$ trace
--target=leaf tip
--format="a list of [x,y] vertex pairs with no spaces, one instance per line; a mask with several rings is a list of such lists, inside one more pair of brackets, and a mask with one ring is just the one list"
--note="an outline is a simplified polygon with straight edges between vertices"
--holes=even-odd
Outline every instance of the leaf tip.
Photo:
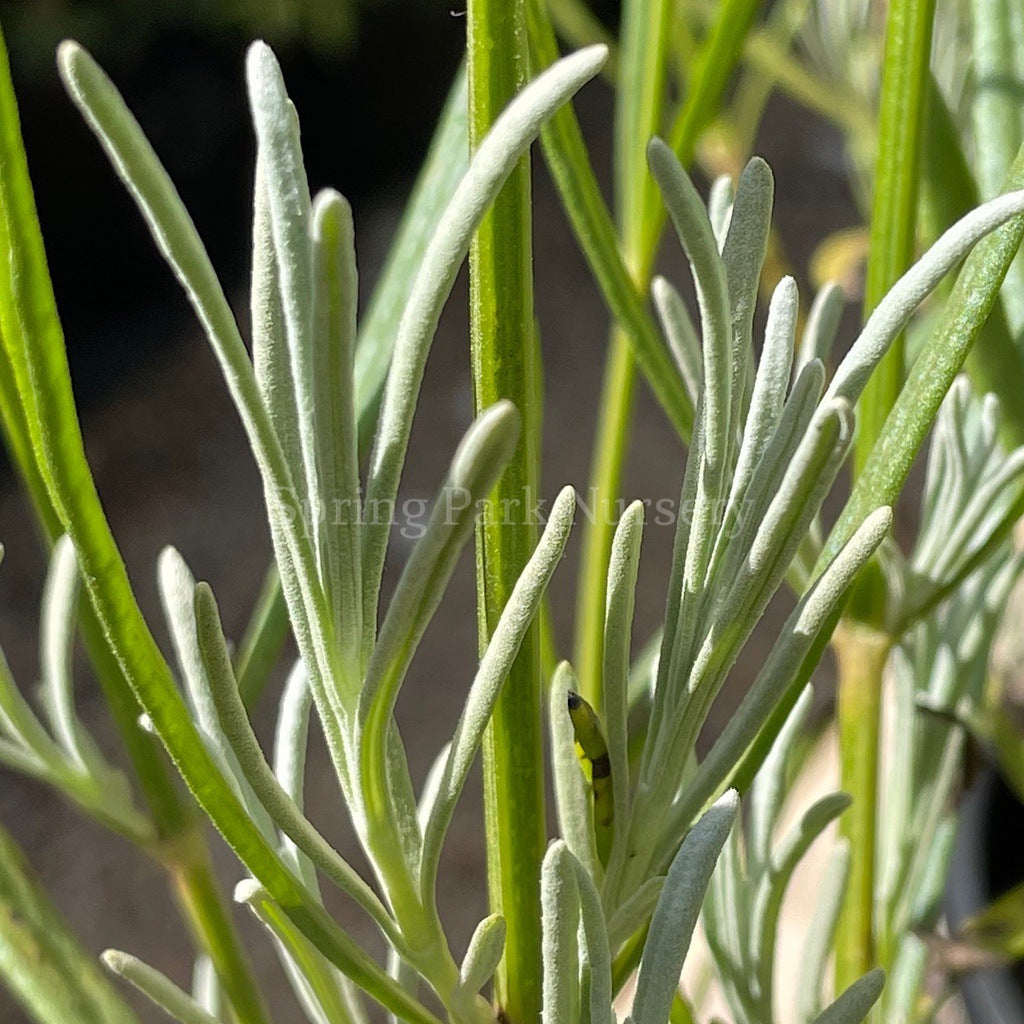
[[586,47],[580,50],[577,55],[581,63],[590,70],[591,75],[596,75],[607,62],[610,54],[609,47],[601,42]]
[[83,77],[91,73],[100,72],[98,66],[85,48],[75,40],[65,39],[57,47],[57,63],[58,71],[68,93],[78,104],[83,94]]
[[246,55],[245,63],[246,79],[249,91],[251,105],[254,112],[273,103],[273,98],[283,96],[285,92],[282,72],[276,57],[270,46],[264,40],[256,40],[250,45]]
[[326,236],[338,236],[344,227],[351,231],[352,211],[349,202],[338,190],[327,187],[318,192],[313,201],[312,209],[313,237],[320,240]]
[[258,881],[252,878],[246,878],[237,883],[233,893],[233,899],[238,904],[251,904],[259,899],[264,890]]
[[750,180],[758,190],[767,189],[774,189],[774,176],[770,166],[761,156],[753,155],[744,168],[741,177]]
[[647,157],[649,165],[656,178],[677,162],[674,153],[668,144],[658,136],[653,136],[647,144]]
[[619,522],[623,529],[633,529],[643,524],[645,516],[645,506],[643,500],[637,499],[632,502],[627,508]]
[[193,595],[193,604],[197,628],[201,649],[211,636],[223,636],[218,604],[209,583],[205,581],[200,581],[195,584]]
[[738,810],[739,806],[740,798],[738,790],[734,788],[730,788],[723,793],[713,806],[719,808],[724,812],[735,814]]
[[101,953],[99,959],[109,971],[120,976],[129,968],[134,959],[131,955],[120,950],[110,948]]
[[58,44],[57,51],[57,60],[58,66],[62,72],[70,73],[76,64],[86,52],[82,46],[76,41],[71,39],[65,39]]
[[574,488],[570,485],[566,485],[559,493],[554,502],[552,511],[551,518],[555,520],[568,519],[570,523],[575,514],[576,502],[576,493]]
[[160,551],[157,558],[157,568],[158,578],[162,584],[172,583],[176,578],[184,564],[184,560],[178,550],[172,545],[166,545]]
[[501,399],[480,413],[461,442],[452,463],[450,479],[454,485],[473,491],[473,481],[481,472],[490,473],[496,468],[499,473],[511,458],[520,434],[521,418],[516,406],[508,399]]

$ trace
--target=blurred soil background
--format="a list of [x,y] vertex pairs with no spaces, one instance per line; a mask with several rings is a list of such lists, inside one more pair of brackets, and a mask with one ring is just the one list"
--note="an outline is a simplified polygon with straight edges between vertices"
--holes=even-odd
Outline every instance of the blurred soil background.
[[[339,187],[354,205],[363,297],[368,297],[464,44],[465,20],[458,0],[380,0],[349,9],[342,3],[229,2],[5,0],[0,15],[10,48],[28,153],[89,453],[101,495],[142,604],[164,649],[168,650],[155,587],[155,562],[164,544],[179,547],[196,576],[212,582],[230,636],[240,637],[270,557],[257,474],[212,355],[177,285],[157,254],[133,206],[60,87],[52,56],[57,41],[75,35],[94,52],[123,92],[177,183],[245,326],[253,147],[242,71],[246,44],[256,34],[275,44],[300,115],[311,185]],[[0,819],[22,844],[56,902],[90,950],[124,947],[187,985],[192,966],[185,935],[157,868],[39,785],[0,769]],[[549,497],[568,482],[584,493],[609,319],[537,153],[534,161],[536,290],[546,372],[544,491]],[[773,98],[756,146],[777,174],[776,223],[807,302],[811,291],[800,269],[826,234],[858,223],[837,133],[808,113]],[[444,605],[420,647],[398,709],[414,777],[420,780],[453,727],[476,662],[475,596],[471,557],[465,557]],[[443,319],[430,359],[402,489],[405,497],[431,498],[471,416],[465,274]],[[46,563],[28,508],[5,461],[0,468],[0,538],[7,549],[0,576],[0,638],[19,684],[30,693],[37,675],[38,608]],[[486,908],[479,793],[475,787],[464,798],[446,849],[440,906],[448,908],[454,945],[460,950]],[[650,395],[641,387],[637,397],[626,497],[676,499],[685,455]],[[645,536],[635,631],[637,650],[662,616],[672,529],[650,523]],[[312,746],[306,802],[311,815],[346,855],[361,863],[319,737]],[[599,176],[610,183],[612,96],[607,84],[593,83],[576,104]],[[301,1019],[265,935],[238,909],[275,1021]],[[551,590],[561,650],[571,650],[572,599],[580,536],[578,531]],[[97,687],[82,663],[77,676],[79,707],[106,747],[116,751]],[[715,714],[720,724],[763,659],[767,641],[754,638]],[[259,709],[257,729],[269,741],[285,658]],[[371,947],[376,935],[356,911],[328,892],[329,905]],[[215,852],[227,894],[243,872],[216,838]],[[393,585],[410,545],[395,529],[385,585]],[[667,243],[662,267],[677,283],[687,280],[678,247]],[[27,1019],[0,991],[0,1020],[20,1024]],[[769,639],[787,612],[783,602],[769,610],[764,636]],[[608,0],[597,8],[614,27],[617,4]]]

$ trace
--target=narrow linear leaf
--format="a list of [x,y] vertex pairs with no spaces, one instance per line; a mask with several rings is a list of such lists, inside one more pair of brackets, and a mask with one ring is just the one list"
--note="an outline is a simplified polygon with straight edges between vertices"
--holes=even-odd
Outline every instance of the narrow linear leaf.
[[[333,677],[330,619],[317,574],[316,559],[305,530],[299,490],[262,399],[249,358],[230,307],[195,228],[163,166],[112,83],[80,46],[66,41],[59,51],[59,64],[68,92],[87,120],[140,209],[162,254],[181,282],[209,338],[241,418],[261,472],[276,544],[281,542],[279,565],[292,573],[284,592],[289,595],[296,635],[312,673],[327,680]],[[339,774],[345,775],[336,732],[338,712],[327,704],[328,696],[324,694],[321,711]],[[65,452],[57,447],[53,454],[59,463]],[[76,539],[81,558],[85,546]]]
[[[273,773],[285,793],[292,799],[299,811],[303,810],[309,727],[313,699],[304,665],[300,657],[295,663],[286,681],[279,705],[273,751]],[[294,869],[309,892],[320,898],[319,882],[315,866],[290,838],[284,837],[282,844],[282,856]],[[239,682],[239,697],[244,699]]]
[[608,573],[607,603],[604,650],[603,701],[605,727],[612,776],[614,805],[616,849],[613,854],[623,855],[626,824],[629,812],[630,777],[628,758],[628,682],[633,618],[638,570],[644,520],[644,504],[637,500],[625,511],[615,531]]
[[809,685],[801,695],[772,748],[750,790],[747,835],[748,873],[754,877],[769,866],[772,840],[785,792],[790,753],[794,744],[803,730],[813,699],[813,690]]
[[656,876],[649,879],[613,913],[607,924],[610,948],[615,951],[632,936],[649,924],[651,916],[664,888],[665,876]]
[[[967,259],[942,313],[943,317],[911,369],[908,380],[891,411],[841,515],[826,544],[818,564],[831,555],[859,521],[867,508],[895,501],[946,394],[955,379],[997,299],[1006,271],[1024,236],[1024,218],[1018,218],[979,243]],[[968,217],[993,209],[995,203],[1004,203],[1002,210],[1014,209],[1014,196],[1024,199],[1024,192],[1011,193],[980,208]],[[1013,166],[1014,184],[1024,184],[1024,149]],[[903,279],[904,283],[925,262],[927,255]],[[934,252],[957,228],[953,228],[929,252]],[[1015,390],[1009,405],[1015,409],[1018,403]],[[889,301],[899,284],[879,307],[879,311]],[[1004,380],[995,393],[1004,394],[1005,370]],[[967,217],[958,223],[966,226]],[[1024,432],[1016,442],[1024,441]]]
[[563,840],[556,840],[548,849],[542,864],[541,881],[541,902],[543,945],[543,999],[542,1024],[560,1024],[577,1020],[579,1008],[579,953],[577,943],[579,919],[579,898],[577,878],[572,855]]
[[257,386],[289,466],[301,472],[302,456],[295,391],[292,381],[291,363],[286,335],[278,253],[275,241],[268,181],[268,153],[264,147],[258,147],[256,156],[253,207],[252,270],[250,288],[250,313],[252,325],[252,355]]
[[729,288],[734,347],[739,370],[735,383],[739,392],[736,396],[741,408],[745,408],[753,378],[753,358],[752,331],[762,269],[767,250],[774,196],[774,180],[770,168],[763,159],[756,157],[750,160],[740,175],[729,221],[729,225],[721,252]]
[[519,578],[495,628],[481,662],[453,737],[451,749],[440,785],[437,799],[424,832],[421,890],[424,899],[433,900],[438,862],[442,845],[456,805],[505,680],[567,543],[575,511],[575,495],[568,486],[556,497],[546,526],[534,552]]
[[[736,482],[720,531],[724,546],[721,559],[716,563],[716,572],[721,572],[724,579],[730,579],[740,571],[765,515],[778,492],[798,449],[807,437],[811,423],[819,411],[826,378],[823,364],[813,359],[797,375],[768,442],[763,444],[762,456],[748,473],[746,485]],[[767,354],[777,353],[774,344]],[[775,380],[772,390],[779,385]]]
[[783,838],[772,854],[765,873],[758,885],[752,901],[751,960],[762,967],[761,988],[769,993],[773,976],[778,923],[784,898],[793,874],[810,847],[826,828],[850,806],[853,799],[846,793],[834,793],[821,798],[805,811],[798,822]]
[[799,348],[799,354],[794,367],[795,373],[799,373],[806,364],[815,358],[826,363],[833,346],[843,312],[845,300],[842,288],[837,284],[831,282],[824,285],[815,296],[807,317]]
[[[674,837],[676,843],[707,801],[727,782],[748,788],[775,738],[761,737],[756,758],[752,759],[748,750],[792,688],[794,677],[821,629],[862,567],[866,564],[890,528],[892,520],[891,509],[876,509],[806,592],[788,619],[772,651],[748,692],[705,758],[672,813],[672,823],[664,834]],[[660,849],[654,865],[667,863],[674,847],[666,843]],[[802,688],[793,696],[794,704]]]
[[465,64],[456,73],[427,154],[421,166],[412,192],[406,204],[368,307],[359,327],[355,358],[355,403],[361,447],[367,444],[375,426],[381,393],[388,371],[404,303],[438,223],[467,169],[469,153]]
[[303,483],[303,496],[314,516],[321,507],[320,481],[317,463],[314,347],[312,307],[314,283],[312,262],[310,193],[302,157],[297,114],[288,97],[278,62],[267,44],[257,41],[250,46],[246,59],[246,75],[250,105],[262,164],[262,183],[266,193],[273,244],[277,260],[276,280],[279,290],[302,464],[291,466],[292,478]]
[[581,864],[569,854],[576,878],[583,935],[585,942],[589,992],[589,1019],[592,1024],[615,1024],[616,1018],[612,1003],[613,998],[611,960],[606,924],[600,897],[593,881]]
[[851,984],[836,1001],[827,1008],[815,1019],[814,1024],[858,1024],[865,1019],[879,997],[885,984],[885,972],[876,968]]
[[[476,227],[522,154],[557,109],[598,72],[607,57],[606,47],[590,47],[562,60],[534,80],[509,104],[477,151],[436,228],[412,284],[397,333],[394,354],[388,375],[367,481],[366,508],[391,508],[396,496],[424,366],[443,305],[450,292]],[[376,621],[376,610],[389,528],[388,521],[363,529],[364,629]]]
[[467,993],[477,994],[494,974],[504,949],[506,929],[504,918],[499,914],[491,914],[478,924],[470,940],[460,971],[460,984]]
[[46,731],[17,685],[2,649],[0,649],[0,727],[10,741],[10,746],[31,764],[35,765],[34,771],[38,773],[50,771],[61,763],[63,755]]
[[74,708],[72,664],[78,589],[78,567],[73,542],[65,535],[54,546],[44,593],[40,629],[40,663],[44,703],[55,738],[67,754],[80,768],[85,769],[95,755],[88,738],[84,736]]
[[676,289],[664,277],[656,276],[652,284],[652,295],[661,327],[685,384],[691,401],[695,406],[703,383],[703,358],[701,341],[683,300]]
[[276,562],[271,561],[234,659],[240,690],[247,707],[253,707],[262,693],[276,665],[289,633],[288,609],[281,587],[280,576]]
[[307,759],[306,755],[312,698],[302,659],[296,661],[286,681],[280,703],[274,745],[274,773],[282,787],[298,807],[302,808]]
[[480,414],[471,426],[459,446],[424,533],[405,566],[381,628],[367,671],[360,699],[361,750],[361,782],[368,805],[391,817],[394,827],[398,828],[397,813],[387,779],[387,747],[399,691],[420,639],[440,603],[459,556],[471,536],[480,502],[486,498],[512,456],[520,433],[520,417],[512,403],[503,400]]
[[736,192],[732,177],[728,174],[721,174],[713,181],[709,190],[708,201],[708,214],[720,252],[724,245],[729,229]]
[[641,962],[631,1016],[635,1024],[664,1024],[669,1019],[672,1002],[678,988],[680,976],[707,887],[720,853],[730,833],[738,811],[739,803],[737,793],[729,791],[703,815],[684,840],[667,874],[663,891],[653,915]]
[[302,933],[259,884],[250,879],[238,883],[235,890],[235,902],[246,905],[254,915],[271,933],[285,957],[286,969],[311,1021],[324,1021],[328,1024],[361,1024],[358,1004],[352,1004],[343,991],[341,979]]
[[110,971],[129,982],[166,1013],[181,1024],[220,1024],[217,1020],[208,1013],[185,992],[159,971],[129,954],[118,950],[108,950],[100,956],[104,964]]
[[704,384],[703,399],[706,424],[703,445],[710,466],[721,466],[726,456],[727,436],[731,417],[732,355],[731,307],[725,268],[720,256],[705,206],[692,182],[673,152],[662,140],[655,138],[648,145],[648,161],[692,269],[700,306],[704,359]]
[[703,721],[741,647],[781,581],[807,529],[838,472],[852,439],[852,411],[846,402],[829,402],[804,436],[758,527],[745,561],[715,607],[715,627],[706,636],[696,656],[686,684],[686,713],[679,715],[667,731],[661,752],[652,762],[654,775],[667,780],[678,778],[696,738],[697,724]]
[[201,1008],[215,1017],[222,1012],[222,999],[219,982],[211,959],[205,954],[201,954],[196,957],[193,968],[192,981],[192,997]]
[[824,883],[818,891],[817,905],[806,935],[801,958],[800,979],[797,991],[797,1012],[799,1024],[812,1024],[821,1009],[822,987],[849,875],[850,848],[847,840],[840,840],[832,854],[824,878]]
[[939,238],[931,247],[889,290],[873,311],[860,335],[837,369],[827,391],[828,397],[842,396],[855,403],[868,379],[894,339],[904,327],[919,304],[983,237],[1024,211],[1024,191],[1016,191],[999,197],[981,206],[965,216]]
[[729,497],[729,505],[724,518],[719,543],[726,546],[734,535],[730,525],[741,515],[748,487],[762,458],[768,458],[784,409],[791,364],[799,301],[796,285],[792,278],[784,277],[775,290],[770,301],[761,357],[756,374]]
[[194,601],[198,644],[216,708],[219,722],[245,777],[263,806],[274,821],[306,856],[366,911],[389,939],[400,942],[394,924],[383,905],[366,883],[310,823],[278,781],[263,754],[239,695],[223,633],[216,601],[208,584],[200,582],[195,588]]
[[312,213],[315,345],[313,359],[316,421],[315,438],[323,504],[322,538],[325,587],[333,613],[334,630],[339,642],[342,667],[358,677],[363,629],[361,619],[360,483],[353,379],[358,289],[352,212],[345,198],[330,189],[317,195]]
[[220,728],[213,695],[207,676],[198,642],[194,604],[195,579],[180,553],[172,547],[166,547],[159,553],[157,565],[158,587],[181,677],[195,721],[207,742],[221,760],[224,770],[237,772],[237,765]]
[[[27,324],[37,319],[23,314],[30,306],[44,319],[30,346],[22,333],[3,332],[5,345],[11,345],[30,385],[23,392],[38,397],[32,412],[33,443],[42,458],[53,505],[75,544],[97,627],[93,655],[110,672],[124,678],[160,736],[195,797],[244,862],[258,874],[333,961],[388,1004],[400,1007],[422,1024],[434,1024],[433,1016],[389,986],[374,962],[337,932],[328,918],[306,902],[304,891],[255,828],[202,744],[174,684],[173,678],[139,611],[122,560],[105,521],[84,454],[59,328],[27,182],[23,174],[25,187],[19,192],[19,226],[29,243],[18,251],[31,258],[12,305]],[[206,916],[195,927],[209,931],[211,950],[233,1006],[243,1019],[256,1023],[265,1020],[255,981],[219,904],[203,864],[188,866],[181,880],[186,897],[203,903]],[[72,43],[60,50],[60,64],[71,91],[87,108],[86,91],[98,102],[105,125],[114,127],[133,158],[142,161],[142,181],[161,182],[159,166],[110,83]],[[132,752],[143,769],[142,778],[155,811],[170,834],[184,827],[186,814],[162,776],[162,762],[136,734],[137,711],[111,686]],[[173,190],[156,188],[159,198],[170,199],[171,221],[189,234],[190,221],[174,203]],[[249,366],[242,343],[240,366]],[[198,250],[186,244],[184,250],[191,258]],[[17,117],[2,119],[16,130]]]
[[[390,976],[404,989],[413,995],[417,993],[420,981],[420,975],[408,963],[393,950],[389,950],[387,958],[387,969]],[[401,1024],[401,1019],[393,1014],[388,1014],[388,1024]]]

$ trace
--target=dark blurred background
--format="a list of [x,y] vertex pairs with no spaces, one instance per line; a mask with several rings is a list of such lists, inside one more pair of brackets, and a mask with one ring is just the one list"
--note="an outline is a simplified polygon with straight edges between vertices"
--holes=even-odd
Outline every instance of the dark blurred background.
[[[180,290],[159,258],[133,206],[60,86],[53,61],[56,44],[69,35],[87,45],[121,89],[181,191],[245,327],[253,148],[242,73],[245,46],[256,35],[274,44],[300,117],[311,186],[340,188],[354,204],[363,298],[368,297],[465,42],[462,0],[93,0],[2,0],[0,18],[10,49],[23,129],[88,448],[102,498],[143,605],[161,642],[166,642],[154,586],[155,559],[165,543],[179,547],[197,576],[212,581],[230,635],[240,636],[269,558],[257,476],[213,359]],[[91,951],[114,945],[134,952],[186,984],[192,967],[185,936],[156,868],[35,783],[0,768],[0,819],[25,848],[59,906]],[[537,304],[547,369],[543,484],[548,495],[567,482],[584,490],[609,321],[538,157],[534,162]],[[857,221],[836,135],[814,117],[773,99],[757,145],[777,173],[776,222],[794,267],[802,268],[817,241]],[[471,560],[467,557],[413,667],[399,710],[414,776],[420,779],[453,726],[474,666],[476,628]],[[446,311],[428,369],[403,486],[408,496],[427,497],[435,491],[453,449],[471,418],[465,280]],[[28,511],[6,462],[0,468],[0,538],[8,551],[0,575],[0,639],[22,688],[31,691],[37,672],[38,603],[46,564]],[[477,793],[465,797],[446,852],[441,905],[450,907],[453,942],[461,949],[486,904]],[[650,396],[640,389],[626,489],[629,497],[676,497],[682,476],[683,452]],[[669,529],[650,526],[645,537],[635,641],[645,641],[662,613],[671,537]],[[311,815],[348,856],[359,862],[322,747],[313,743],[308,796]],[[606,186],[610,180],[612,97],[607,85],[594,82],[576,101],[595,165]],[[265,937],[239,913],[277,1021],[300,1019]],[[569,651],[579,533],[552,589],[562,651]],[[82,714],[115,752],[97,689],[82,664],[76,681]],[[343,921],[373,946],[372,931],[342,901],[330,902]],[[214,844],[227,892],[242,873],[230,853]],[[257,718],[262,736],[271,735],[276,688],[272,686]],[[677,282],[686,278],[676,246],[665,245],[664,268]],[[393,582],[409,545],[396,534],[387,572]],[[736,670],[739,688],[763,654],[754,644]],[[605,0],[593,8],[614,29],[618,5]],[[25,1020],[0,991],[0,1021]],[[783,605],[771,610],[768,634],[786,612]],[[736,698],[726,696],[717,721]]]

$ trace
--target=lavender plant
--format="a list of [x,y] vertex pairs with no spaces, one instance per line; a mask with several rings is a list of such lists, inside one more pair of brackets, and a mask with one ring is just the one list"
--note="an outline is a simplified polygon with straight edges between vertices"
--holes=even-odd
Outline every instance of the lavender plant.
[[[191,992],[125,951],[107,951],[102,961],[182,1024],[267,1021],[259,990],[214,879],[193,802],[233,849],[244,872],[233,894],[264,926],[310,1024],[364,1024],[374,1004],[410,1024],[513,1022],[612,1024],[634,974],[633,1024],[696,1021],[702,1008],[679,991],[679,976],[701,916],[717,980],[737,1024],[794,1019],[829,1024],[912,1019],[924,990],[927,947],[920,932],[935,926],[954,820],[951,809],[969,721],[977,716],[998,609],[1022,568],[1005,537],[1021,502],[1022,449],[1005,453],[999,402],[954,379],[994,305],[1024,231],[1024,192],[984,187],[988,199],[943,231],[917,261],[903,260],[907,204],[884,207],[875,224],[891,273],[848,352],[827,372],[842,301],[835,287],[822,289],[802,323],[796,281],[782,276],[771,291],[763,337],[753,327],[770,249],[774,178],[760,158],[714,183],[706,205],[685,169],[740,57],[757,5],[726,0],[701,44],[679,109],[668,111],[671,5],[656,0],[627,2],[620,50],[616,211],[605,207],[569,99],[608,64],[604,44],[561,58],[545,5],[475,0],[469,11],[469,52],[374,301],[359,320],[352,211],[337,191],[309,194],[295,109],[272,51],[260,42],[250,48],[245,71],[256,140],[250,342],[246,345],[194,225],[151,146],[110,80],[78,44],[60,47],[60,74],[197,313],[244,427],[260,474],[274,558],[264,596],[236,653],[224,632],[215,595],[169,547],[156,567],[175,667],[160,652],[140,612],[87,468],[6,65],[0,69],[0,414],[7,443],[54,549],[41,615],[40,717],[0,660],[0,761],[56,788],[82,810],[155,856],[175,878],[197,950]],[[543,674],[538,620],[576,515],[572,489],[560,492],[540,534],[505,534],[485,514],[505,488],[537,476],[536,352],[529,277],[528,147],[540,135],[569,217],[616,323],[595,468],[601,493],[617,490],[634,372],[639,366],[688,448],[662,628],[642,652],[631,648],[645,507],[633,502],[608,532],[591,525],[580,601],[579,674],[564,660]],[[428,523],[390,596],[381,592],[389,535],[425,365],[442,310],[467,253],[472,268],[473,368],[479,411],[449,463]],[[0,838],[0,973],[39,1022],[134,1021],[134,1015],[61,923],[9,844]],[[477,522],[483,649],[460,716],[426,779],[412,778],[394,711],[422,639]],[[852,792],[826,795],[781,836],[778,822],[810,708],[809,676],[833,636],[843,674],[839,719],[872,731],[860,775],[843,765]],[[483,748],[492,907],[458,957],[446,931],[436,883],[451,816]],[[835,819],[857,821],[836,848],[806,948],[797,1006],[777,1006],[777,931],[784,895],[806,852]],[[341,798],[371,872],[365,878],[324,838],[303,809],[308,733],[314,716],[326,739]],[[788,585],[797,599],[736,712],[702,757],[697,746],[713,705],[771,600]],[[134,783],[102,756],[75,711],[71,650],[80,629],[126,747]],[[907,558],[889,537],[896,497],[937,413],[919,533]],[[280,696],[273,749],[263,750],[249,719],[284,627],[300,652]],[[958,282],[908,376],[892,357],[916,310],[963,263]],[[652,272],[664,222],[672,223],[696,286],[698,324],[674,284]],[[324,885],[340,889],[374,924],[388,951],[383,961],[363,949],[324,907]],[[895,733],[887,801],[877,801],[881,674],[891,655]],[[853,450],[859,467],[846,508],[828,532],[822,507]],[[545,833],[539,720],[546,713],[558,835]],[[588,11],[570,1],[550,6],[559,26],[594,32]],[[850,716],[851,665],[876,702]],[[892,58],[907,79],[922,72],[916,51]],[[157,741],[191,793],[179,794]],[[914,165],[896,161],[893,180],[914,178]],[[839,951],[835,985],[825,975],[831,950]],[[857,428],[866,393],[873,426]],[[895,18],[922,14],[894,3]]]

